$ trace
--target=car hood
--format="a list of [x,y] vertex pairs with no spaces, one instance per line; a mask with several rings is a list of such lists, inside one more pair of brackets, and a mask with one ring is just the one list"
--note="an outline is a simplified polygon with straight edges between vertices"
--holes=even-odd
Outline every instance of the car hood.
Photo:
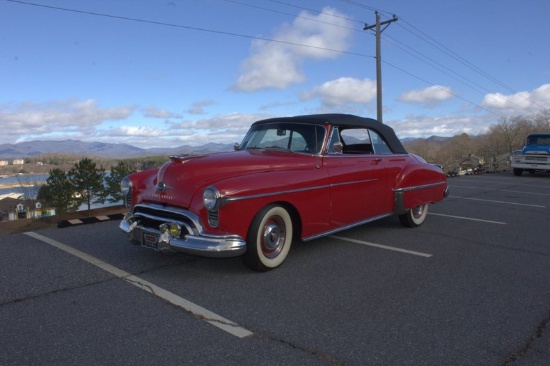
[[530,145],[523,148],[523,154],[549,154],[550,152],[550,147],[545,145]]
[[314,164],[314,156],[283,151],[265,150],[245,150],[232,152],[171,157],[170,161],[157,170],[153,171],[147,182],[140,184],[142,190],[140,195],[142,200],[188,207],[197,190],[227,179],[245,175],[284,170],[310,169]]

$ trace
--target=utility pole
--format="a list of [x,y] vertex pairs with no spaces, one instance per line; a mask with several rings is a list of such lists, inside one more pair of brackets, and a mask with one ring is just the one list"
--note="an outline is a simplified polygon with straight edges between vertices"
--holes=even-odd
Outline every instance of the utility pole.
[[[382,83],[381,60],[381,45],[380,36],[383,30],[384,30],[393,22],[397,21],[398,19],[394,14],[392,19],[380,23],[380,16],[377,10],[375,13],[376,17],[376,24],[370,26],[367,24],[365,24],[364,30],[371,30],[375,27],[376,39],[376,66],[377,88],[377,119],[379,122],[383,122],[382,115]],[[385,26],[382,30],[381,26]]]

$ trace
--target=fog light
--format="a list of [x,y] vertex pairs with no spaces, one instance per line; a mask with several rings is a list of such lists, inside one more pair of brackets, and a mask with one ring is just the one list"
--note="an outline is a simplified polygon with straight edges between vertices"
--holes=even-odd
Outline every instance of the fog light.
[[180,236],[182,232],[182,228],[180,224],[176,223],[166,223],[159,226],[162,235],[170,234],[170,236],[174,237],[178,237]]
[[169,229],[171,235],[177,237],[179,237],[181,234],[182,230],[181,225],[180,225],[176,223],[171,223]]

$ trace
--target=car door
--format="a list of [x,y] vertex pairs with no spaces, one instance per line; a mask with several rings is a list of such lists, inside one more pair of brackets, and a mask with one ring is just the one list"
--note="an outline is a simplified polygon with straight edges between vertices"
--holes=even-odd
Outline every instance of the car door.
[[324,157],[324,166],[328,173],[331,193],[331,223],[333,227],[346,226],[372,218],[391,213],[393,205],[391,189],[388,185],[385,168],[388,158],[387,154],[378,154],[374,152],[369,130],[365,128],[333,128],[327,151]]

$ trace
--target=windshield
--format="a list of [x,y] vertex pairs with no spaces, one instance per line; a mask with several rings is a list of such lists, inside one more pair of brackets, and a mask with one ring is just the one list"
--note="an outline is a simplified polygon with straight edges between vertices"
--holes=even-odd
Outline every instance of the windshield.
[[239,149],[282,149],[301,153],[320,154],[325,136],[325,128],[320,125],[294,123],[275,122],[256,125],[251,128],[245,137]]
[[550,135],[532,135],[528,136],[526,145],[529,146],[537,145],[540,146],[550,146]]

